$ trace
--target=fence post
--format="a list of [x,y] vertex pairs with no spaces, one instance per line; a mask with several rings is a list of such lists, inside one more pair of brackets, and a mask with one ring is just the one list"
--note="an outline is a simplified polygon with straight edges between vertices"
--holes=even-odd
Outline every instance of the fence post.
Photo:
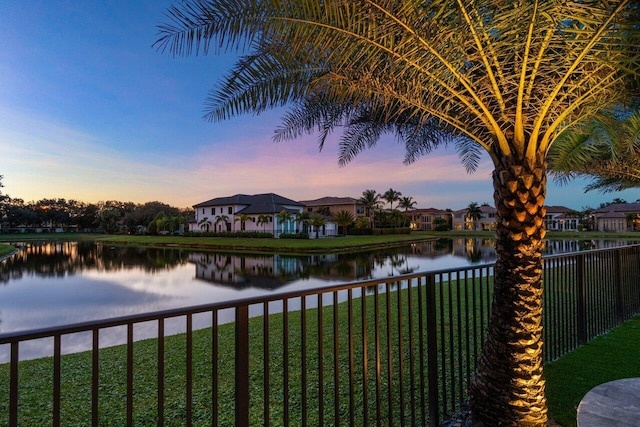
[[238,427],[249,427],[249,335],[248,324],[249,320],[248,309],[248,305],[241,305],[236,308],[235,329],[235,425]]
[[440,424],[439,413],[439,394],[437,344],[436,299],[436,294],[435,283],[431,275],[425,276],[426,288],[426,306],[427,312],[426,316],[427,324],[427,355],[428,377],[428,393],[429,423],[430,426],[437,426]]
[[586,321],[586,300],[585,273],[585,263],[584,254],[581,253],[577,255],[576,263],[577,307],[577,332],[578,344],[582,345],[587,342]]

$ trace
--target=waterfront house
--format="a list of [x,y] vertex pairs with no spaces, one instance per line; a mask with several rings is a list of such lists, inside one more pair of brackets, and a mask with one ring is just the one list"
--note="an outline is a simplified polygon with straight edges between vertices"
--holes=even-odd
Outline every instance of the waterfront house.
[[[220,197],[193,205],[195,212],[195,222],[190,223],[190,231],[199,232],[248,231],[261,231],[273,233],[276,237],[282,233],[296,233],[296,214],[302,212],[303,204],[273,193],[253,195],[237,194],[232,196]],[[278,215],[283,211],[291,215],[287,218],[283,218]],[[265,219],[266,222],[260,221],[260,218]]]
[[482,204],[479,208],[481,212],[480,218],[477,220],[467,217],[467,208],[459,210],[453,212],[453,223],[452,225],[454,230],[481,230],[483,231],[494,230],[496,226],[496,208],[486,204]]
[[449,230],[452,228],[453,212],[432,208],[427,208],[423,209],[415,209],[404,212],[404,214],[409,220],[411,230],[433,231],[436,230]]
[[610,231],[615,232],[636,231],[640,229],[640,202],[634,203],[618,203],[609,205],[596,210],[593,213],[597,231]]
[[580,219],[577,212],[565,206],[546,206],[546,213],[544,219],[545,229],[549,231],[577,231],[579,225]]

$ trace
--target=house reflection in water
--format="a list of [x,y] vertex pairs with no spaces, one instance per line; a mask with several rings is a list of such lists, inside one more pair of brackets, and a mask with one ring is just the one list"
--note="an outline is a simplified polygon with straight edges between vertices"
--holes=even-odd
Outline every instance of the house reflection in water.
[[312,277],[318,279],[344,281],[352,281],[370,277],[372,262],[368,252],[365,258],[348,254],[328,254],[301,256],[281,255],[277,254],[269,255],[249,255],[206,253],[191,253],[188,260],[196,266],[196,278],[212,283],[234,287],[240,289],[248,287],[267,289],[275,289],[293,281]]

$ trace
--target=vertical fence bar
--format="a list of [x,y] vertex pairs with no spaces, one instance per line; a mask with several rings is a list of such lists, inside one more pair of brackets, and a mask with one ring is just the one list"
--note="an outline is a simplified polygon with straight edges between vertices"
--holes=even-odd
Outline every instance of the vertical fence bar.
[[54,337],[53,371],[53,426],[56,427],[60,426],[60,411],[61,389],[61,335],[57,333]]
[[374,316],[375,338],[375,347],[376,369],[376,412],[377,426],[381,425],[382,418],[381,411],[381,368],[381,348],[380,317],[379,294],[378,284],[374,286]]
[[217,426],[218,424],[218,407],[219,409],[218,401],[219,391],[218,368],[218,310],[212,310],[212,328],[211,332],[212,336],[211,341],[212,363],[212,402],[211,406],[212,414],[212,425]]
[[157,423],[158,427],[162,427],[164,424],[164,392],[165,370],[164,355],[165,351],[164,328],[164,318],[158,318],[157,359],[157,382],[158,386],[157,395]]
[[263,402],[263,422],[265,427],[269,427],[270,423],[270,366],[269,361],[270,357],[269,322],[269,302],[264,302],[263,305]]
[[301,371],[301,387],[302,399],[301,403],[302,409],[302,425],[307,426],[307,349],[306,334],[307,330],[306,309],[306,297],[302,295],[301,300]]
[[411,425],[416,425],[416,418],[415,373],[415,364],[413,324],[413,305],[412,284],[410,280],[407,281],[408,317],[409,351],[409,369],[410,393]]
[[99,329],[95,328],[92,332],[92,391],[91,395],[92,407],[92,426],[97,427],[99,424]]
[[190,312],[186,317],[186,423],[187,427],[192,426],[193,398],[193,340],[192,336],[193,322],[192,314]]
[[318,308],[317,312],[318,336],[318,401],[319,399],[318,415],[319,425],[324,425],[324,338],[323,307],[323,293],[318,293]]
[[338,315],[338,292],[334,290],[333,295],[333,335],[334,357],[334,365],[333,370],[334,376],[333,380],[334,382],[334,422],[337,427],[339,424],[340,415],[339,394],[339,338]]
[[368,354],[367,323],[367,307],[366,303],[367,299],[364,288],[360,288],[361,292],[361,311],[362,333],[362,362],[363,376],[362,380],[363,384],[363,425],[368,425],[368,373],[369,369],[368,364]]
[[393,349],[392,340],[391,317],[391,313],[392,309],[391,304],[391,294],[390,284],[387,280],[385,284],[386,319],[386,333],[387,363],[387,372],[388,390],[387,394],[388,414],[388,422],[392,425],[394,419],[393,412],[393,377],[392,370],[393,372],[392,357]]
[[249,307],[245,304],[237,307],[235,311],[235,409],[235,421],[237,427],[249,427],[249,330],[248,326],[249,316]]
[[397,325],[398,347],[398,380],[400,404],[399,417],[400,415],[400,425],[405,426],[405,417],[404,380],[404,356],[402,326],[402,282],[398,281],[397,284]]
[[423,317],[427,315],[424,308],[423,295],[423,288],[426,292],[427,288],[423,282],[427,282],[427,277],[417,279],[418,311],[418,326],[419,356],[420,367],[419,368],[419,376],[420,408],[421,422],[424,426],[426,422],[427,415],[425,403],[426,399],[425,392],[427,385],[425,381],[425,356],[424,351],[426,329],[425,330]]
[[10,347],[10,385],[9,408],[9,427],[18,427],[18,384],[19,386],[18,377],[19,355],[19,341],[12,341]]
[[134,350],[133,323],[129,322],[127,325],[127,359],[126,363],[127,367],[127,384],[126,397],[127,427],[133,427],[133,368]]
[[432,276],[425,277],[426,297],[427,348],[428,386],[429,426],[434,427],[440,425],[439,406],[438,347],[437,318],[436,314],[437,310],[436,293],[435,283]]
[[[288,300],[286,297],[283,301],[283,331],[282,329],[283,337],[283,400],[285,408],[289,408],[289,317]],[[285,427],[289,426],[289,411],[285,409],[283,412],[284,418],[283,422]]]
[[347,296],[348,316],[348,346],[349,380],[349,418],[351,426],[355,425],[355,395],[354,397],[355,389],[355,381],[354,340],[353,331],[354,333],[353,304],[352,288],[347,291],[348,297]]

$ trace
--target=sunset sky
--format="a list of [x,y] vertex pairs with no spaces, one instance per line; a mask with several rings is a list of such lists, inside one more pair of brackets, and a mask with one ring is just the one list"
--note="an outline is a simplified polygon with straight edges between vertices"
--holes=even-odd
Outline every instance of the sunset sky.
[[[92,202],[114,200],[142,203],[157,200],[182,208],[219,196],[273,192],[298,201],[328,196],[359,197],[366,188],[382,192],[392,188],[414,198],[422,208],[430,207],[460,209],[472,202],[492,202],[491,165],[487,157],[476,174],[467,175],[453,150],[441,150],[407,167],[402,164],[404,149],[391,136],[344,168],[337,165],[337,133],[320,153],[314,135],[276,145],[271,138],[283,111],[274,111],[257,116],[242,116],[219,124],[202,120],[203,104],[209,90],[232,65],[235,55],[177,58],[157,52],[151,46],[157,37],[156,25],[166,20],[163,14],[172,2],[164,0],[126,1],[35,1],[3,0],[0,10],[0,175],[4,175],[2,193],[29,201],[44,198],[65,198]],[[547,203],[579,209],[619,197],[631,202],[640,199],[640,190],[606,194],[583,192],[584,181],[561,187],[549,181]]]

